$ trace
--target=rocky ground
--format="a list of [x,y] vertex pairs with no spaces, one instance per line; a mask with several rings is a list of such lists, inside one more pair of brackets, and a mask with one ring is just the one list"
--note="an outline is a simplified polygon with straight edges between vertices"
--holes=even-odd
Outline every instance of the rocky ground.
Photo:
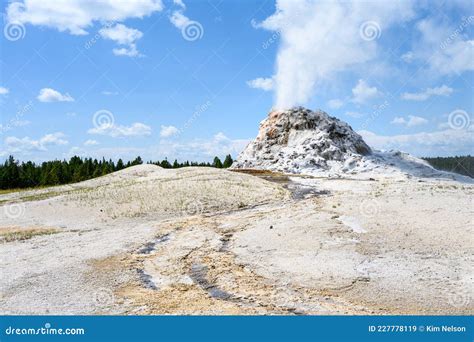
[[15,192],[0,195],[0,276],[0,309],[2,314],[347,314],[468,314],[473,312],[473,185],[449,180],[406,177],[393,177],[369,179],[322,178],[262,172],[249,174],[206,168],[187,168],[167,171],[152,165],[142,165],[83,183],[39,190]]

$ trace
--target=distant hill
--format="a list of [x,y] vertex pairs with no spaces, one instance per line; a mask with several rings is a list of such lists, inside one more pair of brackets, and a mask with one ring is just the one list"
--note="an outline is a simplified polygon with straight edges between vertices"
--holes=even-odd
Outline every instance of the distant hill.
[[441,170],[446,171],[453,172],[464,175],[474,178],[474,157],[469,155],[467,156],[443,157],[428,158],[428,157],[422,158],[425,160],[431,165],[435,168]]

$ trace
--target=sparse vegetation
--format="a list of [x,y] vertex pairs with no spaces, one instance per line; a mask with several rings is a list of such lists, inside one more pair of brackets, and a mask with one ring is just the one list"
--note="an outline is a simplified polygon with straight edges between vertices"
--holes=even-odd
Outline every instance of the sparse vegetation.
[[30,239],[35,236],[45,235],[49,235],[54,234],[59,232],[59,230],[54,228],[28,228],[24,229],[20,228],[7,228],[0,230],[0,242],[4,242],[21,241]]

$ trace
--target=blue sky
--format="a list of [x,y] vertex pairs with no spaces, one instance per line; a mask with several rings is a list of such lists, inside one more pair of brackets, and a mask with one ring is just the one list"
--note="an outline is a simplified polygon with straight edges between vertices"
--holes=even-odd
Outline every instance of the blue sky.
[[398,149],[420,156],[467,154],[474,150],[473,129],[474,12],[471,1],[389,1],[383,2],[283,1],[167,1],[149,0],[108,2],[77,0],[60,2],[49,0],[3,1],[3,34],[1,38],[0,108],[1,114],[0,155],[2,159],[11,154],[22,160],[39,161],[75,155],[131,159],[140,154],[145,159],[211,160],[214,155],[237,154],[257,133],[259,123],[272,107],[283,108],[300,105],[323,110],[349,123],[375,148]]

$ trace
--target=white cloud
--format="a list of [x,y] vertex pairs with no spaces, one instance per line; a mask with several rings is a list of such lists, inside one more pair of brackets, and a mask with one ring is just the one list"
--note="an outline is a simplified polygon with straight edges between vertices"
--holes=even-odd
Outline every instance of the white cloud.
[[49,146],[67,145],[68,141],[65,139],[65,135],[61,132],[55,132],[57,133],[47,134],[37,140],[34,140],[28,137],[20,138],[15,137],[11,136],[6,138],[4,142],[5,150],[0,153],[0,154],[4,155],[10,153],[24,153],[34,151],[46,151]]
[[414,57],[414,55],[412,51],[410,51],[406,53],[401,56],[401,59],[407,63],[411,63],[413,61]]
[[428,88],[422,92],[418,93],[403,93],[401,96],[402,99],[407,100],[420,101],[424,101],[431,97],[432,96],[449,96],[453,91],[453,89],[445,85],[440,86],[442,87]]
[[346,114],[345,115],[355,118],[360,118],[364,115],[363,114],[358,112],[352,111],[348,111],[344,113]]
[[396,117],[389,123],[394,124],[398,124],[402,125],[406,124],[407,120],[406,122],[405,118],[401,117]]
[[179,133],[179,131],[176,127],[172,126],[166,126],[162,125],[161,128],[160,133],[160,137],[167,138],[167,137],[171,137]]
[[5,95],[9,93],[9,89],[4,87],[0,87],[0,95]]
[[269,91],[273,89],[273,83],[274,83],[272,78],[257,78],[253,80],[247,81],[247,85],[252,88],[259,89],[266,91]]
[[411,115],[408,115],[408,120],[403,117],[396,117],[389,123],[393,124],[402,125],[406,127],[412,127],[422,125],[428,123],[428,120],[422,117],[415,116]]
[[62,32],[67,31],[74,35],[83,35],[88,34],[86,30],[96,22],[104,22],[108,21],[119,22],[129,18],[142,18],[163,9],[161,0],[108,1],[92,2],[89,0],[70,0],[66,1],[48,0],[24,0],[9,3],[6,10],[8,21],[54,28]]
[[96,146],[82,147],[74,146],[68,152],[64,154],[64,157],[69,158],[75,155],[87,157],[112,159],[117,160],[119,157],[125,160],[130,160],[139,155],[145,160],[161,160],[168,157],[171,162],[176,158],[181,161],[189,160],[190,161],[212,161],[214,156],[218,156],[222,158],[229,153],[235,158],[245,147],[251,141],[248,139],[232,139],[228,137],[223,133],[219,132],[212,137],[200,139],[194,139],[190,141],[179,141],[171,139],[164,139],[160,140],[158,145],[143,148],[131,147],[105,147],[97,148]]
[[42,89],[41,89],[39,94],[36,98],[41,102],[71,102],[75,100],[68,94],[69,93],[63,94],[51,88],[44,88]]
[[87,158],[92,158],[101,159],[103,158],[108,159],[117,160],[121,158],[125,161],[131,160],[135,158],[140,155],[144,158],[146,154],[147,150],[142,148],[130,147],[101,147],[103,148],[92,147],[86,148],[75,146],[68,151],[63,154],[64,158],[70,158],[73,156],[79,156]]
[[402,22],[413,17],[412,9],[413,3],[408,1],[345,1],[277,0],[275,13],[256,26],[280,33],[280,44],[276,64],[275,86],[276,94],[275,108],[286,108],[298,105],[304,105],[311,97],[315,89],[323,83],[331,82],[337,73],[353,68],[372,60],[377,56],[377,39],[369,41],[362,39],[360,32],[360,26],[367,21],[375,21],[380,27],[382,32],[397,22]]
[[246,139],[231,139],[221,132],[219,132],[209,139],[197,139],[187,142],[177,142],[169,140],[162,140],[159,145],[156,154],[160,156],[166,156],[179,159],[177,160],[209,160],[215,156],[223,156],[230,154],[235,158],[244,148],[250,141]]
[[391,150],[391,149],[400,150],[419,156],[447,156],[472,154],[472,147],[474,143],[473,133],[474,127],[471,125],[470,129],[462,130],[455,130],[451,129],[432,132],[423,132],[414,134],[410,134],[389,136],[384,136],[368,131],[358,131],[369,145],[376,149]]
[[120,93],[116,92],[104,90],[105,91],[100,92],[104,95],[109,96],[114,96],[119,94]]
[[90,134],[104,135],[114,137],[142,136],[147,136],[151,134],[151,127],[146,125],[142,123],[137,122],[132,124],[131,126],[126,126],[111,124],[105,124],[101,126],[92,128],[87,131]]
[[119,44],[126,45],[132,44],[143,36],[142,32],[136,29],[130,28],[122,24],[116,24],[115,26],[106,28],[102,28],[99,32],[101,36],[105,39],[113,40]]
[[428,63],[430,72],[435,75],[457,75],[466,71],[470,71],[474,70],[474,40],[464,39],[466,37],[465,33],[469,30],[469,26],[473,24],[473,15],[456,23],[450,24],[446,23],[445,16],[441,19],[433,18],[422,20],[417,24],[417,28],[421,35],[421,40],[414,42],[413,51],[414,57],[422,63]]
[[84,142],[84,146],[92,146],[100,144],[95,140],[88,140]]
[[134,57],[140,55],[136,47],[136,41],[143,37],[143,33],[136,29],[130,28],[122,24],[116,24],[115,26],[102,28],[99,32],[102,37],[106,39],[114,41],[118,44],[123,45],[123,47],[113,49],[114,54],[116,55]]
[[189,25],[191,21],[187,16],[185,16],[181,10],[177,10],[179,11],[174,11],[170,17],[170,21],[176,28],[181,29],[182,29]]
[[367,101],[380,95],[380,93],[376,87],[370,87],[364,80],[360,79],[359,79],[357,84],[352,90],[353,97],[352,100],[354,102],[360,104],[367,102]]
[[0,124],[0,134],[1,134],[10,130],[14,128],[15,127],[23,127],[31,124],[31,121],[18,119],[19,118],[13,118],[13,119],[9,121],[5,124]]
[[328,107],[332,109],[337,109],[341,108],[344,104],[344,102],[342,100],[338,99],[333,99],[329,101],[328,102]]
[[124,56],[133,57],[142,56],[136,48],[136,45],[134,44],[128,45],[130,46],[119,48],[115,48],[112,50],[115,56]]
[[184,9],[186,8],[186,7],[182,0],[173,0],[173,3],[178,6]]

